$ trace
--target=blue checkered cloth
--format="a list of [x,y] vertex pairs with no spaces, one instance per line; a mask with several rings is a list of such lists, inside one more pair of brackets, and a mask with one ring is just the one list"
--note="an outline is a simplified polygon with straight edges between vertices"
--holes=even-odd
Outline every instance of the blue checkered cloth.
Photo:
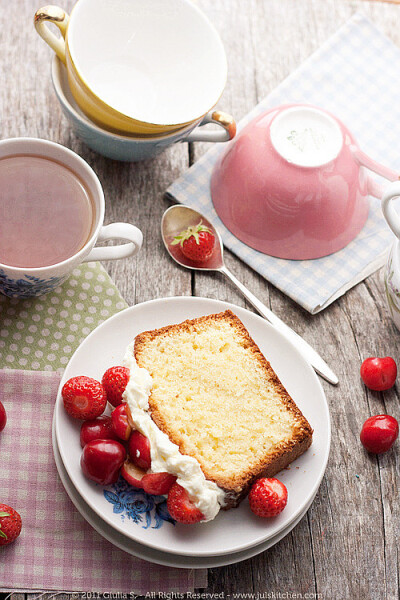
[[[345,123],[353,133],[362,150],[378,161],[400,172],[400,49],[387,38],[362,14],[357,13],[334,35],[246,116],[238,125],[239,129],[266,109],[285,103],[309,103],[330,111]],[[211,200],[209,183],[213,166],[219,154],[225,150],[224,144],[216,144],[167,189],[167,194],[177,201],[196,209],[212,222],[221,234],[225,246],[266,279],[311,313],[317,313],[385,263],[388,248],[394,238],[382,215],[379,200],[371,197],[369,218],[361,233],[345,248],[329,256],[313,260],[296,261],[274,258],[252,249],[240,241],[228,231],[216,214]],[[385,182],[380,177],[374,176],[378,182]]]

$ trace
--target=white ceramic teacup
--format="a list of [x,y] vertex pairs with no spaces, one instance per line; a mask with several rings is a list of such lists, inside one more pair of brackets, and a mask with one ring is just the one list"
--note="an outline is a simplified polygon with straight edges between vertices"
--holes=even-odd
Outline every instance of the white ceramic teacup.
[[[77,103],[85,114],[103,129],[125,134],[159,135],[178,130],[200,119],[216,105],[226,84],[227,64],[224,48],[218,33],[199,8],[190,0],[77,0],[69,16],[61,7],[45,6],[36,12],[34,22],[39,35],[46,41],[66,66],[70,88]],[[61,31],[61,37],[56,37],[47,26],[51,22]]]
[[[65,167],[78,177],[91,199],[92,211],[92,223],[88,239],[78,251],[64,260],[51,265],[36,267],[11,266],[0,261],[0,292],[11,297],[24,297],[39,296],[52,290],[60,285],[80,263],[89,261],[121,259],[131,256],[138,252],[142,244],[142,233],[137,227],[128,223],[114,223],[104,226],[105,201],[102,187],[98,178],[90,166],[74,152],[56,143],[42,139],[30,138],[12,138],[0,141],[0,159],[17,156],[30,156],[48,159],[61,167]],[[95,247],[95,243],[116,239],[124,240],[125,243],[113,246]],[[52,206],[49,204],[47,219],[52,220]],[[21,242],[15,234],[15,243]]]
[[[114,160],[125,161],[139,161],[153,158],[172,145],[181,142],[193,142],[200,141],[216,143],[226,142],[233,138],[236,132],[236,124],[232,116],[220,111],[212,111],[199,120],[178,131],[160,136],[144,137],[136,137],[115,133],[102,128],[87,117],[76,103],[69,86],[66,67],[57,56],[53,56],[51,74],[55,92],[64,114],[68,120],[76,136],[96,152]],[[203,126],[209,123],[219,126],[211,129]]]

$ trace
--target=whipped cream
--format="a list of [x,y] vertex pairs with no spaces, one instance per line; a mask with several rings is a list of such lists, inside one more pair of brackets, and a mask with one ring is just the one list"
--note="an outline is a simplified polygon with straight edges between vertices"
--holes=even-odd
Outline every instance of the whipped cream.
[[122,398],[128,405],[136,428],[149,439],[151,452],[151,472],[167,472],[177,476],[177,483],[186,489],[191,499],[204,516],[206,521],[213,520],[225,502],[225,492],[218,487],[215,483],[206,479],[197,460],[191,456],[183,455],[180,451],[178,446],[172,442],[166,434],[159,429],[152,419],[148,411],[149,407],[148,399],[150,395],[153,383],[150,373],[144,368],[138,366],[134,354],[134,341],[127,348],[122,364],[130,370],[130,377]]

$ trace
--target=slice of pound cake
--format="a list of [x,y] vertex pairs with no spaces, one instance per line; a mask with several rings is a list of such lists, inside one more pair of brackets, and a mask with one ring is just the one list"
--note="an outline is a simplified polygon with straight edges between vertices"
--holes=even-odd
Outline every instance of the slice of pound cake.
[[[132,350],[140,373],[146,369],[151,376],[148,403],[146,409],[157,429],[163,432],[160,447],[168,440],[176,446],[177,455],[169,460],[168,470],[183,477],[188,467],[179,465],[178,453],[191,458],[210,490],[218,489],[217,501],[225,508],[236,506],[248,492],[253,482],[261,476],[271,477],[286,467],[310,446],[312,439],[312,428],[284,387],[238,317],[229,310],[222,313],[206,316],[142,333],[136,337]],[[143,433],[155,439],[147,425]],[[140,417],[136,425],[141,428]],[[195,472],[192,479],[200,476]]]

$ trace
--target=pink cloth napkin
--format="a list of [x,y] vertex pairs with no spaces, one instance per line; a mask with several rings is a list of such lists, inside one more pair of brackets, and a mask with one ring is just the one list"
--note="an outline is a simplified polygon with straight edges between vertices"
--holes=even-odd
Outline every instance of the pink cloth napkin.
[[53,455],[51,434],[53,410],[60,378],[58,373],[9,370],[0,370],[0,398],[6,409],[8,418],[6,427],[0,434],[0,502],[11,505],[21,514],[23,525],[20,537],[13,543],[0,549],[0,592],[11,591],[49,591],[119,593],[144,595],[148,592],[192,592],[196,588],[207,587],[207,571],[178,569],[156,565],[134,557],[122,551],[103,538],[86,522],[69,499],[59,478]]

